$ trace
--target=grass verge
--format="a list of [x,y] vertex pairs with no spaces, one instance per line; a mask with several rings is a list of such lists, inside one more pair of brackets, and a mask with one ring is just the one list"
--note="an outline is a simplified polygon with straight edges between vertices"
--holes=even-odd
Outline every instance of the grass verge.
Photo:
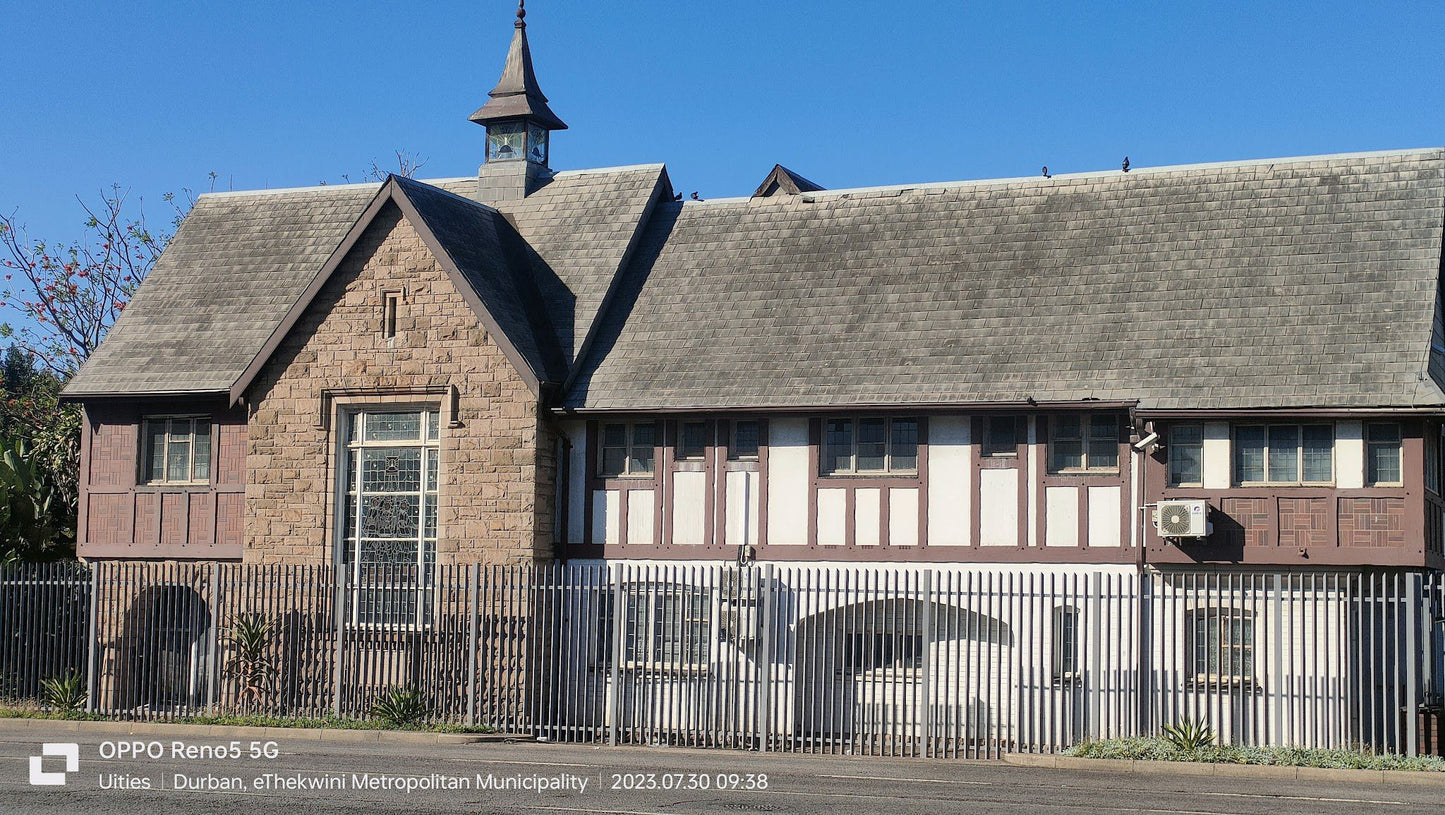
[[[220,714],[177,717],[156,720],[162,723],[175,724],[286,728],[314,728],[352,730],[371,730],[440,733],[485,734],[496,732],[490,728],[437,723],[396,726],[382,721],[331,716],[316,718],[299,718],[235,714]],[[0,719],[36,719],[66,721],[126,721],[117,717],[81,712],[70,713],[47,710],[39,706],[13,705],[0,705]]]
[[1068,750],[1064,754],[1077,757],[1100,759],[1165,761],[1304,767],[1336,769],[1393,770],[1445,772],[1445,759],[1433,756],[1411,757],[1393,754],[1378,754],[1354,750],[1283,747],[1252,747],[1212,745],[1190,750],[1182,749],[1161,738],[1125,738],[1083,743]]

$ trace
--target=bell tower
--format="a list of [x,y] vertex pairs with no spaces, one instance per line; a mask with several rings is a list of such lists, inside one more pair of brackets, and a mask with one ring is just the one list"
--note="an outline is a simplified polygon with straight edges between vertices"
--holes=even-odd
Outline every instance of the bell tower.
[[489,94],[489,100],[469,117],[471,121],[486,127],[485,157],[478,176],[478,197],[485,201],[502,201],[522,198],[544,185],[553,175],[549,166],[550,132],[568,128],[549,108],[547,99],[538,86],[531,59],[526,32],[524,0],[519,0],[513,36],[501,77]]

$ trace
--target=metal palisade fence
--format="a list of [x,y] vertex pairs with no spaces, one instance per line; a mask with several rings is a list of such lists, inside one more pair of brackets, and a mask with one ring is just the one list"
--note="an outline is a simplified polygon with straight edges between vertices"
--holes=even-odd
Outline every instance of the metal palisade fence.
[[0,694],[12,702],[47,700],[46,681],[78,676],[90,711],[123,718],[166,718],[223,713],[305,718],[369,716],[377,700],[397,688],[416,691],[431,722],[484,727],[558,741],[685,745],[869,755],[991,757],[1007,751],[1055,752],[1085,740],[1155,734],[1167,724],[1202,720],[1226,743],[1417,752],[1423,723],[1441,704],[1441,583],[1437,575],[1403,571],[1138,571],[1128,569],[603,563],[538,566],[251,565],[102,562],[0,568]]

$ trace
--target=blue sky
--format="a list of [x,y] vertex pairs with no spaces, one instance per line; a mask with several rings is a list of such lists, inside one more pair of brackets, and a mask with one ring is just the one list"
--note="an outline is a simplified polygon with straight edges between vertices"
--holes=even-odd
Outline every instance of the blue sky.
[[[527,22],[541,85],[571,129],[553,138],[553,166],[562,169],[666,161],[677,189],[714,197],[749,193],[776,161],[830,187],[1025,175],[1115,168],[1126,153],[1136,166],[1445,145],[1445,3],[1251,3],[663,2],[532,1]],[[482,157],[482,129],[465,121],[497,79],[511,32],[513,1],[312,3],[2,2],[5,47],[0,48],[0,208],[19,211],[36,236],[69,238],[79,220],[73,197],[115,182],[132,189],[158,214],[161,192],[204,187],[213,170],[220,188],[251,189],[359,179],[374,158],[385,165],[398,148],[427,158],[421,177],[471,175]]]

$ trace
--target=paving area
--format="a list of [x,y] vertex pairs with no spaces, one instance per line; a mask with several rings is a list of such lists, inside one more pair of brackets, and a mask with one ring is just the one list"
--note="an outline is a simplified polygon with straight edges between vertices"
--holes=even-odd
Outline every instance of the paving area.
[[[119,734],[0,721],[0,813],[286,813],[312,812],[573,813],[632,815],[643,813],[891,813],[1265,813],[1438,813],[1445,786],[1318,780],[1216,778],[1195,775],[1009,766],[1003,763],[768,754],[668,748],[613,748],[529,743],[423,744],[384,740],[364,743],[328,742],[302,736],[227,739],[215,734]],[[37,779],[66,783],[32,786],[32,756],[43,754],[43,743],[77,744],[77,767],[66,773],[65,746],[40,759]]]

